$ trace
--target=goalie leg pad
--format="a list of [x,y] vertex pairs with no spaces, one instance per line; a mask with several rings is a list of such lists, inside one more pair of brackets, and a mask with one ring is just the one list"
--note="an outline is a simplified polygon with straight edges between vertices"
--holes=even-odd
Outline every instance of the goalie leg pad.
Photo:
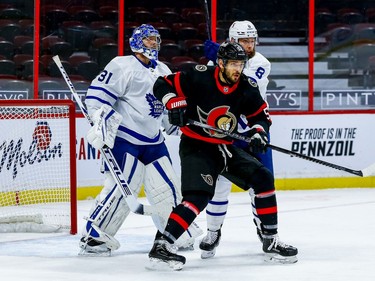
[[[145,177],[144,184],[146,196],[148,200],[151,205],[162,204],[165,206],[170,206],[170,210],[178,205],[182,199],[180,182],[175,173],[173,169],[172,165],[167,157],[164,156],[145,166]],[[163,233],[169,217],[170,212],[166,212],[164,218],[158,215],[152,216],[155,225],[159,231]]]
[[[121,192],[117,186],[113,178],[109,172],[106,172],[103,190],[101,192],[97,197],[93,206],[90,212],[90,216],[87,220],[87,223],[83,231],[84,240],[88,240],[90,238],[97,240],[91,233],[95,233],[94,225],[102,232],[112,237],[116,234],[119,229],[130,212],[130,210]],[[123,172],[128,178],[128,184],[133,193],[138,196],[143,181],[144,169],[144,165],[131,155],[126,153],[125,164]]]
[[[160,204],[170,206],[171,210],[180,203],[182,198],[181,193],[180,181],[179,181],[168,158],[164,156],[145,166],[145,189],[147,198],[151,205]],[[194,244],[195,238],[203,234],[203,232],[197,224],[193,223],[189,227],[177,241],[175,245],[180,248],[191,249]],[[166,213],[165,217],[157,216],[152,216],[155,225],[159,231],[163,233],[169,217],[170,213]]]

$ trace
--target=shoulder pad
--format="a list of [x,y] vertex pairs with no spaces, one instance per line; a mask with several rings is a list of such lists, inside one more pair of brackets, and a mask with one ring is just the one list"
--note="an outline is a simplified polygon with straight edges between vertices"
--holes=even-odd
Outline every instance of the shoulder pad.
[[207,70],[207,66],[205,65],[199,64],[195,66],[195,69],[198,71],[202,72]]

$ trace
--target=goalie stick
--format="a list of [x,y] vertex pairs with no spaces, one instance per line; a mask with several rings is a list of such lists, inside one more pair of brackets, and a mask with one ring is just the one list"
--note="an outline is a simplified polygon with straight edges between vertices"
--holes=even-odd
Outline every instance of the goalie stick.
[[[122,193],[131,211],[137,214],[144,215],[156,215],[161,216],[167,212],[171,212],[165,207],[154,205],[144,205],[138,202],[136,198],[132,192],[124,176],[120,167],[116,161],[111,151],[108,147],[104,146],[100,151],[103,156],[105,161],[108,166],[110,171]],[[74,98],[82,112],[84,116],[91,126],[93,126],[93,122],[88,114],[86,109],[74,87],[60,60],[59,56],[55,55],[53,59],[60,71]]]
[[[300,158],[330,167],[335,169],[344,171],[361,177],[373,175],[375,174],[375,163],[366,168],[362,170],[355,170],[338,165],[331,163],[318,159],[305,155],[292,151],[270,144],[267,144],[267,147],[282,153],[288,154],[288,155]],[[197,121],[189,119],[188,124],[203,128],[217,132],[218,132],[234,139],[241,140],[250,143],[250,138],[243,135],[238,134],[229,132],[206,124],[201,123]]]

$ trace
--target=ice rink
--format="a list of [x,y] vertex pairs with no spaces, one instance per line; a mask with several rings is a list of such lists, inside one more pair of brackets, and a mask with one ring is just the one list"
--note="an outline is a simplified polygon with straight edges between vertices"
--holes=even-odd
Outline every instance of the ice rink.
[[[299,248],[298,263],[290,265],[277,265],[264,263],[260,242],[256,236],[251,214],[250,199],[247,193],[233,193],[230,197],[230,205],[223,230],[221,243],[214,258],[206,260],[201,259],[197,240],[194,251],[182,253],[187,259],[184,269],[180,271],[152,271],[145,269],[148,259],[148,252],[151,248],[155,231],[150,217],[131,214],[116,236],[122,244],[121,248],[110,257],[82,257],[77,255],[80,235],[56,234],[22,234],[0,233],[0,280],[5,281],[54,281],[67,280],[71,281],[86,280],[93,281],[140,280],[144,281],[173,280],[207,280],[294,281],[366,281],[375,280],[375,188],[368,189],[336,189],[305,191],[278,191],[279,217],[279,232],[281,240]],[[79,230],[84,222],[83,217],[87,215],[92,201],[78,201]],[[202,229],[206,229],[205,212],[195,220]]]

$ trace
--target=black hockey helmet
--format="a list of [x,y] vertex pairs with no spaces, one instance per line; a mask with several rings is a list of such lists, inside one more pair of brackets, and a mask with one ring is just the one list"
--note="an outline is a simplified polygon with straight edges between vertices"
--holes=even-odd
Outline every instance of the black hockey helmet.
[[236,60],[245,61],[249,58],[248,57],[244,49],[239,43],[233,42],[223,42],[219,47],[217,54],[217,59],[221,59],[225,61],[230,60]]

